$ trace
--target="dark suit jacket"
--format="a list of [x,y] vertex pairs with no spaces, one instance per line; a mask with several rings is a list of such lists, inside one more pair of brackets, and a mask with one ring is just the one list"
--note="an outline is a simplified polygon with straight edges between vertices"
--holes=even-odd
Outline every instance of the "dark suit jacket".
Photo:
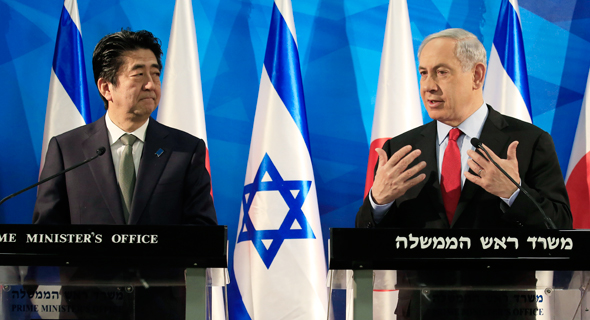
[[[487,192],[482,188],[466,180],[461,195],[453,220],[450,225],[445,213],[438,177],[438,170],[436,154],[436,146],[437,125],[435,120],[427,124],[407,132],[387,141],[383,147],[389,156],[405,145],[410,145],[415,149],[419,149],[423,152],[409,167],[422,161],[426,161],[426,167],[422,172],[426,174],[425,180],[411,189],[403,196],[396,200],[381,222],[376,224],[373,217],[370,203],[367,196],[357,215],[356,227],[368,228],[377,227],[416,228],[518,228],[522,227],[545,228],[544,220],[534,204],[521,192],[509,208],[500,198]],[[518,140],[517,155],[522,188],[538,201],[545,212],[560,229],[572,228],[572,219],[568,197],[552,140],[549,134],[535,126],[510,117],[504,116],[488,106],[489,113],[482,130],[480,141],[501,158],[506,158],[508,145],[513,141]]]
[[[136,181],[136,185],[128,225],[171,225],[178,224],[217,225],[217,219],[211,195],[210,176],[205,166],[206,147],[204,141],[189,134],[163,125],[150,118]],[[125,225],[121,196],[115,173],[105,120],[104,117],[95,122],[52,138],[49,144],[41,179],[45,178],[95,155],[98,148],[105,147],[106,151],[101,157],[39,186],[33,219],[35,224],[90,224]],[[171,283],[171,287],[135,288],[135,319],[185,319],[185,288],[180,284],[184,284],[184,271],[180,269],[154,269],[144,268],[138,271],[114,267],[110,268],[63,268],[60,272],[63,283],[91,280],[98,282],[115,279],[131,279],[139,277],[147,281],[165,279]],[[97,290],[63,286],[64,290]],[[108,316],[113,319],[124,318],[124,314]],[[164,150],[159,156],[155,153],[160,149]],[[75,302],[67,301],[68,305],[75,306]],[[81,313],[80,317],[90,316]]]
[[[210,176],[205,167],[206,148],[203,140],[186,133],[163,125],[150,118],[137,177],[129,223],[135,225],[163,225],[182,224],[217,225],[216,215],[210,192]],[[52,138],[49,144],[41,179],[49,176],[95,155],[98,148],[106,147],[105,154],[93,161],[39,186],[33,221],[38,224],[125,224],[122,207],[122,201],[115,173],[105,120],[104,117],[95,122]],[[160,149],[164,150],[159,157],[156,153]]]
[[[546,229],[544,219],[532,202],[521,192],[509,208],[500,198],[489,193],[466,179],[453,220],[450,225],[445,213],[438,177],[438,170],[436,154],[437,142],[437,122],[433,121],[387,141],[383,147],[389,157],[405,145],[410,145],[415,149],[419,149],[423,152],[409,167],[423,161],[427,164],[423,171],[426,175],[426,179],[416,186],[408,190],[406,194],[396,200],[379,224],[374,221],[370,202],[367,196],[356,217],[356,228],[434,228],[438,229],[455,228],[507,229],[528,227]],[[572,217],[569,206],[569,202],[554,146],[550,135],[533,125],[502,115],[488,106],[489,113],[483,127],[480,139],[488,148],[501,158],[506,158],[508,145],[513,141],[518,140],[517,155],[522,188],[538,201],[545,212],[560,229],[572,229]],[[398,285],[421,286],[530,286],[536,283],[534,272],[492,271],[478,271],[460,272],[453,270],[434,270],[430,271],[398,271]],[[420,292],[402,290],[399,294],[397,313],[399,319],[418,319],[419,305],[412,301],[428,301],[420,297]],[[434,315],[423,314],[423,319],[444,319],[439,310],[430,313]],[[457,312],[449,315],[448,319],[470,319]],[[489,313],[490,319],[500,318],[494,313]],[[453,305],[450,309],[458,310],[463,307]],[[480,314],[474,319],[487,319]],[[501,308],[510,309],[514,306],[508,305]]]

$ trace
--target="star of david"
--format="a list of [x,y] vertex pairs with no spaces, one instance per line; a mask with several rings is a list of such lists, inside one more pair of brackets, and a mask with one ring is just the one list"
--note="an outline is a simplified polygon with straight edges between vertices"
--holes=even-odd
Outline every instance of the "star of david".
[[[284,180],[268,155],[269,154],[265,154],[252,183],[248,185],[244,186],[243,199],[242,197],[244,215],[238,238],[238,243],[244,241],[251,241],[268,269],[271,265],[279,250],[284,241],[288,239],[314,239],[316,238],[306,217],[302,210],[302,206],[308,194],[312,181],[298,180]],[[258,192],[278,191],[287,205],[289,209],[278,230],[271,229],[267,230],[257,230],[253,224],[250,215],[250,208]],[[270,244],[267,249],[263,240],[271,240]],[[259,212],[256,214],[273,214],[273,212]]]

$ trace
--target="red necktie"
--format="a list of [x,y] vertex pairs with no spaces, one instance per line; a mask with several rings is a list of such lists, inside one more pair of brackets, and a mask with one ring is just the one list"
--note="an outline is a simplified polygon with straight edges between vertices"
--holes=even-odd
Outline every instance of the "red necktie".
[[457,139],[462,133],[457,127],[450,130],[448,137],[448,144],[445,151],[442,165],[441,176],[441,189],[443,201],[447,217],[450,225],[452,223],[453,217],[457,207],[461,193],[461,160],[460,151],[457,144]]

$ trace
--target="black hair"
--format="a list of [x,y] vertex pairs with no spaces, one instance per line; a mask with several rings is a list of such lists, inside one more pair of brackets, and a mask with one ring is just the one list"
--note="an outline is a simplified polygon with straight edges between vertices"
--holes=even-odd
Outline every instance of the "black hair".
[[[159,68],[162,69],[161,56],[162,56],[161,41],[150,32],[145,30],[141,30],[136,32],[122,29],[122,31],[107,35],[100,40],[94,49],[92,61],[95,84],[98,86],[98,80],[102,78],[116,86],[117,86],[117,74],[123,63],[122,57],[126,52],[141,49],[147,49],[152,51],[156,57]],[[108,101],[101,95],[106,109],[108,108]]]

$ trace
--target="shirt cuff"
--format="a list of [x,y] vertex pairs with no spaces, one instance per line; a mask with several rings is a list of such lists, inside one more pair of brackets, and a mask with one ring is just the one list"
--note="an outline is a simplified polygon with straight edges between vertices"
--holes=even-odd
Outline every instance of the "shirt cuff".
[[385,215],[394,202],[393,200],[392,202],[382,205],[376,204],[372,196],[372,189],[371,189],[368,196],[372,207],[373,218],[376,224],[380,223],[383,219]]
[[500,197],[509,207],[513,204],[520,191],[521,190],[517,188],[517,190],[509,197],[511,198],[506,198]]

